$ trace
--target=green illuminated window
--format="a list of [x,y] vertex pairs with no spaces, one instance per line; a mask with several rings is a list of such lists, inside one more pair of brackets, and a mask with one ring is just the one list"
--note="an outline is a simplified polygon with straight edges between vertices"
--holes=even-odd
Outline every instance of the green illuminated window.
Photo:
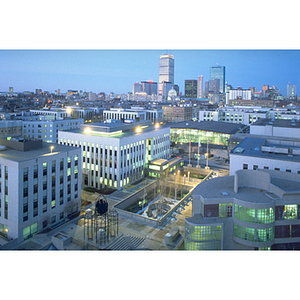
[[219,217],[232,217],[232,203],[226,203],[224,204],[219,204]]
[[263,229],[258,229],[243,227],[236,224],[234,224],[234,226],[233,235],[244,240],[252,241],[257,242],[263,242],[270,241],[274,239],[274,227]]
[[284,208],[284,219],[297,219],[297,205],[285,205]]
[[235,205],[234,208],[234,217],[239,220],[251,223],[257,223],[266,224],[271,223],[275,221],[275,215],[274,210],[273,208],[259,209],[255,209],[244,207],[239,205]]
[[193,226],[186,223],[185,234],[185,250],[221,250],[222,227],[221,225],[205,226]]

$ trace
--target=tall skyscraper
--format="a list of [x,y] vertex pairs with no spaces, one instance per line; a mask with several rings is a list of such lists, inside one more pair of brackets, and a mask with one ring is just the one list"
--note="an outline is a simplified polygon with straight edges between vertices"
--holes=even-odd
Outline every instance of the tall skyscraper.
[[197,98],[203,98],[203,75],[199,76],[198,75],[197,82]]
[[296,94],[297,96],[296,85],[288,84],[287,84],[287,98],[295,98]]
[[219,89],[220,93],[225,93],[225,66],[214,66],[210,67],[210,78],[211,80],[215,79],[219,79],[220,80],[220,84]]
[[159,95],[162,95],[162,84],[164,81],[169,82],[172,84],[174,84],[174,56],[170,54],[160,55],[159,66]]
[[197,80],[185,80],[185,98],[196,98],[197,96]]
[[142,84],[141,84],[137,82],[133,84],[132,87],[132,94],[133,94],[137,93],[142,92]]

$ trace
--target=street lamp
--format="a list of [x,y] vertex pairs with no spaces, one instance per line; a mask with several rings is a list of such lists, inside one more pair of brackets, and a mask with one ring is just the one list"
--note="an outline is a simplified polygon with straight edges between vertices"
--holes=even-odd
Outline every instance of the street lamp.
[[51,154],[54,148],[54,146],[50,146]]

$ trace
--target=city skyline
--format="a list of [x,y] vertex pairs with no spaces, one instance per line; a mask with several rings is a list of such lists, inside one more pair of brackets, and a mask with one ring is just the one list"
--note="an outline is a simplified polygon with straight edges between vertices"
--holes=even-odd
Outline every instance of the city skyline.
[[63,94],[69,90],[78,90],[121,94],[131,92],[133,83],[150,80],[159,83],[159,55],[170,54],[174,55],[174,84],[180,85],[180,93],[184,94],[184,81],[192,79],[197,80],[197,77],[203,75],[203,83],[209,80],[210,67],[218,65],[225,66],[225,81],[236,89],[240,85],[244,90],[254,86],[258,91],[262,89],[262,85],[278,86],[283,96],[287,94],[287,84],[299,85],[300,54],[299,50],[165,50],[158,49],[154,50],[0,50],[0,92],[7,92],[9,87],[14,87],[14,92],[33,91],[39,88],[53,93],[58,88]]

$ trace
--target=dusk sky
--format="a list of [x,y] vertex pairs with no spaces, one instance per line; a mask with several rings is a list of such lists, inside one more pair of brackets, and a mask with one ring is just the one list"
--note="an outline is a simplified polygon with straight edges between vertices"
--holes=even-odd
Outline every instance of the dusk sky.
[[294,50],[176,50],[168,49],[150,50],[0,50],[0,92],[8,92],[8,87],[12,86],[16,92],[33,91],[38,88],[52,92],[59,88],[63,94],[69,89],[108,93],[113,92],[117,94],[131,92],[133,83],[148,80],[158,81],[160,55],[168,53],[174,55],[175,67],[175,84],[179,84],[180,90],[184,94],[184,79],[196,79],[200,75],[204,75],[204,82],[209,80],[209,67],[218,64],[226,67],[226,82],[236,88],[240,86],[245,89],[251,87],[261,90],[263,84],[275,85],[280,89],[282,94],[286,96],[286,87],[289,82],[296,85],[300,88],[300,50]]

